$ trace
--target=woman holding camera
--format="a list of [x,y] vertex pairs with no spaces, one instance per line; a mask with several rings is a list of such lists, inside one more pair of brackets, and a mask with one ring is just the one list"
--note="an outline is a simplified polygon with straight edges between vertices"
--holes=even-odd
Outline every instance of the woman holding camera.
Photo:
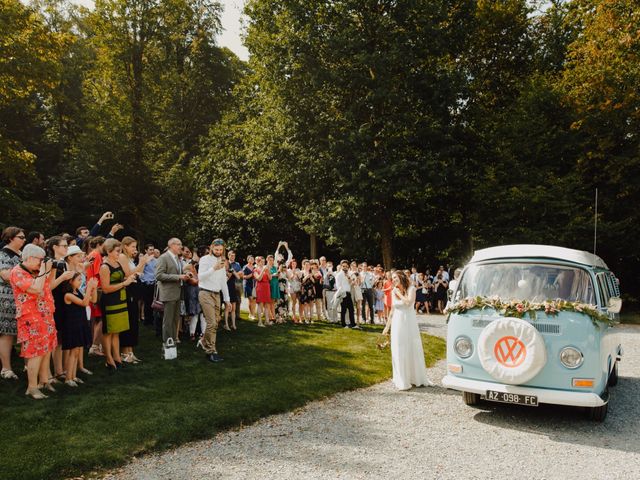
[[112,371],[124,367],[121,360],[120,343],[119,333],[130,330],[126,287],[135,281],[135,273],[127,277],[119,260],[122,249],[121,243],[112,237],[105,241],[104,246],[105,257],[99,273],[103,293],[102,297],[103,315],[103,350],[106,361],[105,367]]
[[[64,364],[67,358],[63,358],[62,345],[62,335],[65,305],[64,300],[64,292],[62,287],[63,283],[71,279],[75,272],[68,270],[65,260],[69,246],[67,240],[62,236],[52,236],[47,243],[47,252],[53,259],[50,277],[51,287],[55,305],[54,318],[58,337],[57,340],[57,346],[53,354],[53,364],[55,372],[55,376],[51,384],[60,383],[59,380],[64,380],[65,375],[64,368]],[[52,390],[51,386],[48,390]]]
[[10,282],[14,295],[16,308],[17,326],[17,340],[21,345],[21,356],[26,359],[28,382],[28,387],[25,393],[35,399],[43,399],[47,397],[39,390],[43,386],[47,386],[51,391],[55,391],[51,385],[51,381],[49,373],[49,363],[51,352],[57,347],[57,334],[53,316],[54,302],[50,286],[51,278],[52,260],[45,261],[45,251],[36,245],[28,244],[22,251],[22,262],[11,270]]
[[4,229],[2,236],[2,241],[5,245],[0,252],[0,360],[2,364],[2,369],[0,375],[2,379],[18,380],[17,376],[13,371],[11,365],[11,354],[14,340],[17,334],[16,308],[13,290],[10,283],[11,270],[20,263],[20,252],[26,240],[24,230],[11,226]]
[[438,273],[434,282],[433,287],[435,294],[435,298],[437,305],[437,309],[440,314],[444,314],[444,309],[446,305],[447,299],[448,283],[444,277],[442,272],[438,272]]

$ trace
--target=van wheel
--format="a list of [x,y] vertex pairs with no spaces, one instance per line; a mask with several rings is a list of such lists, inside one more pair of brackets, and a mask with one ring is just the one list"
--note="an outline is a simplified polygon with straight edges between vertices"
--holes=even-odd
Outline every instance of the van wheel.
[[473,406],[478,405],[480,402],[480,395],[475,393],[467,392],[463,392],[463,400],[466,405]]
[[613,386],[617,385],[618,381],[618,361],[616,361],[608,379],[608,386]]
[[588,411],[588,419],[598,422],[603,422],[607,416],[608,410],[608,403],[604,405],[597,407],[588,408],[587,413]]

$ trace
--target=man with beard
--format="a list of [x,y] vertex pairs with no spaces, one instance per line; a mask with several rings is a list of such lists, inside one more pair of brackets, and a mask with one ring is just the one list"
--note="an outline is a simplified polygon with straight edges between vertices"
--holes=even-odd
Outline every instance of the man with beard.
[[221,294],[228,308],[230,304],[230,300],[227,282],[224,246],[224,241],[216,238],[212,243],[209,255],[205,255],[200,259],[198,276],[199,282],[199,301],[206,320],[206,327],[203,339],[199,343],[205,351],[206,356],[209,361],[216,363],[224,360],[218,354],[216,347],[217,328],[220,320],[221,304]]

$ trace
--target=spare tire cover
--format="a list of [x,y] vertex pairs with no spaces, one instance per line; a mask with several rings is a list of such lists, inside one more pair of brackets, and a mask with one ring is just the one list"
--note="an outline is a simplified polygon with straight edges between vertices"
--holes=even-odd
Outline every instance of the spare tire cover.
[[495,379],[505,384],[522,384],[527,382],[537,375],[547,362],[547,354],[544,340],[540,333],[529,323],[521,319],[510,317],[492,321],[481,333],[478,340],[478,355],[483,368],[488,373]]

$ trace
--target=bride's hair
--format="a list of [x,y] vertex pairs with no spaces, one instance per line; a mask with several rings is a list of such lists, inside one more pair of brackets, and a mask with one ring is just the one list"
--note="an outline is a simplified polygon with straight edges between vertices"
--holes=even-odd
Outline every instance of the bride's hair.
[[410,285],[410,281],[406,274],[401,270],[397,270],[399,271],[394,272],[395,274],[398,278],[401,286],[405,293],[406,292],[408,291]]

